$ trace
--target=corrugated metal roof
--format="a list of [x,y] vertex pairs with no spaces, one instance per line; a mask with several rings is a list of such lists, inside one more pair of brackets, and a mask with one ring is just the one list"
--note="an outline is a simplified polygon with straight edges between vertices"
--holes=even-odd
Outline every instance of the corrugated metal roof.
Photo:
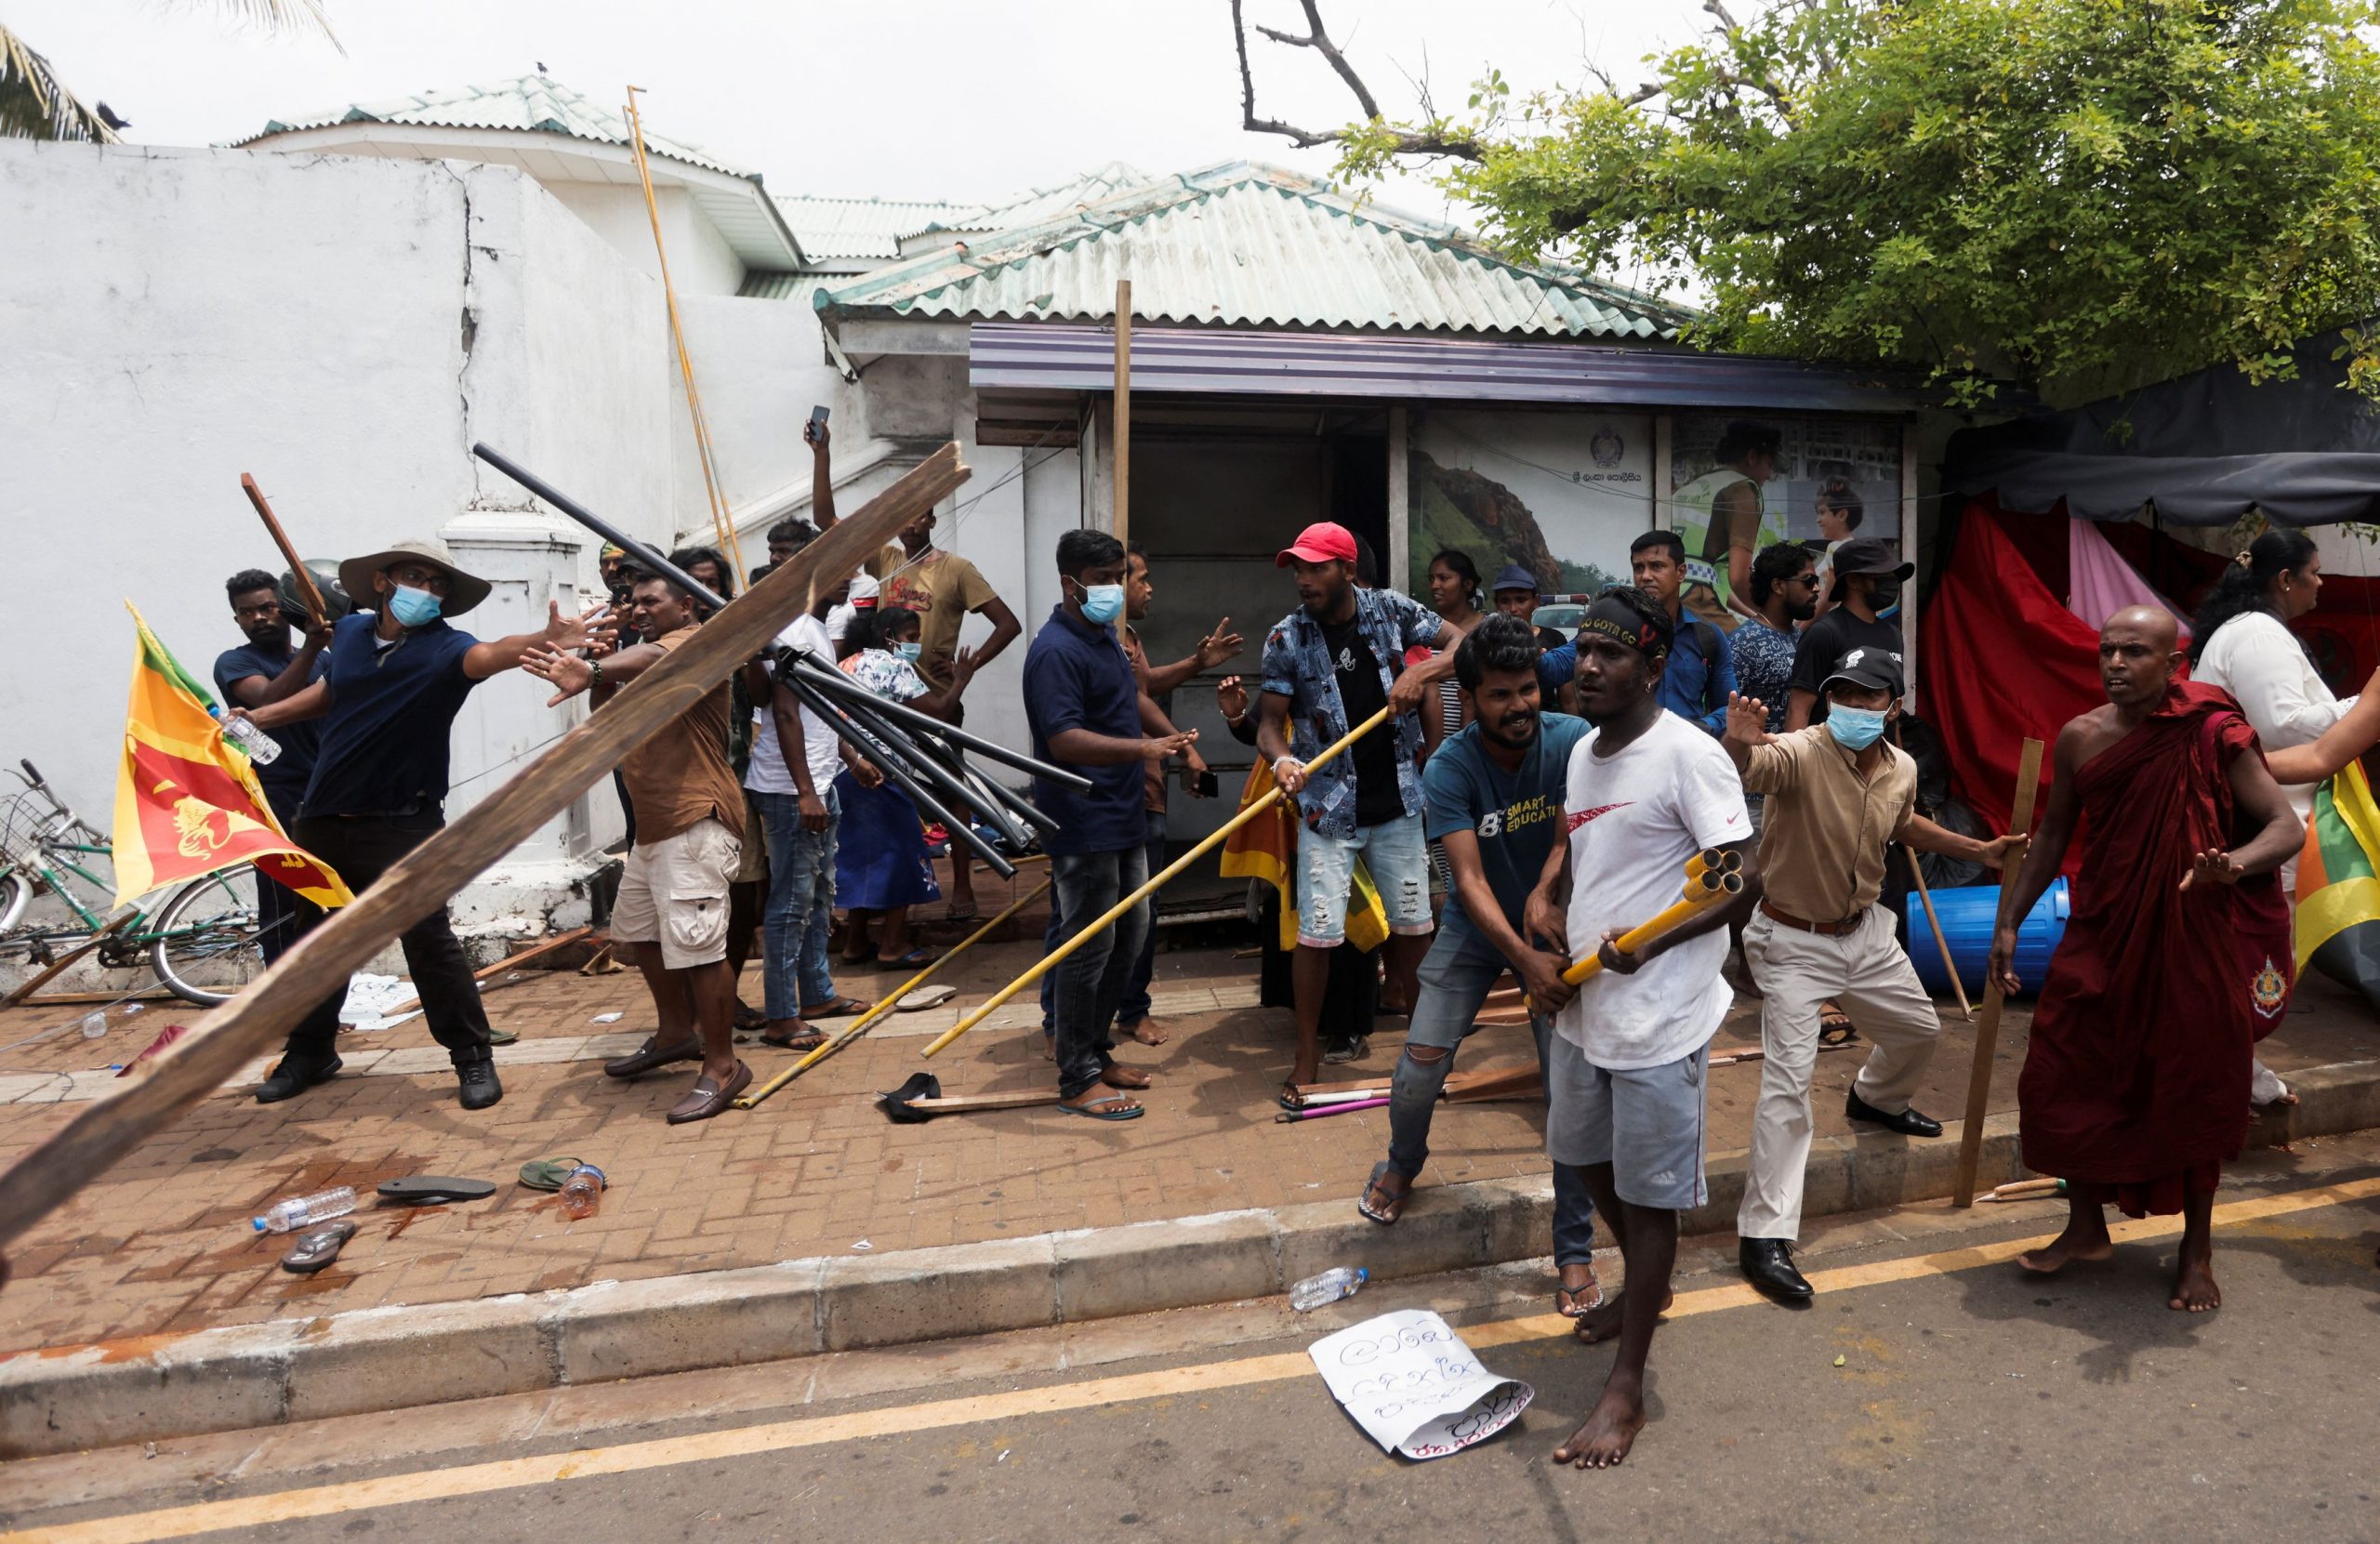
[[1126,190],[1148,185],[1158,179],[1122,161],[1114,161],[1052,187],[1029,189],[990,204],[954,207],[946,213],[915,224],[898,232],[903,239],[937,231],[965,232],[1020,230],[1074,214]]
[[1453,227],[1351,200],[1328,181],[1245,161],[1128,188],[1078,211],[897,263],[816,298],[826,317],[1111,321],[1116,280],[1132,278],[1135,320],[1162,323],[1654,339],[1672,336],[1688,313],[1602,281],[1503,259]]
[[[627,147],[630,142],[629,125],[622,114],[545,75],[534,73],[501,83],[423,93],[376,103],[350,105],[288,120],[271,120],[258,133],[231,142],[236,148],[279,134],[361,122],[548,133]],[[759,179],[758,173],[724,162],[695,146],[649,132],[644,136],[647,152],[736,177]]]
[[[1903,413],[1938,399],[1915,372],[1824,365],[1792,360],[1607,345],[1234,330],[1136,328],[1131,337],[1131,387],[1138,391],[1406,399],[1885,414]],[[970,379],[981,401],[999,392],[1106,391],[1114,385],[1114,338],[1109,327],[978,322],[970,332]]]
[[774,201],[798,237],[805,255],[814,260],[853,258],[892,259],[899,257],[901,237],[948,223],[978,207],[946,201],[779,196]]

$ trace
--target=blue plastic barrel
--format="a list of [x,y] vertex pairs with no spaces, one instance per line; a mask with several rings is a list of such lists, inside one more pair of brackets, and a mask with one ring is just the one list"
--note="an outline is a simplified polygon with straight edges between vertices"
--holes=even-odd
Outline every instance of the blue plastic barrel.
[[[1953,960],[1971,1000],[1981,1000],[2000,895],[1998,886],[1983,885],[1932,891],[1935,910]],[[2070,911],[2068,881],[2060,877],[2033,906],[2019,930],[2014,967],[2026,996],[2037,993],[2046,976],[2049,961],[2063,936]],[[1951,984],[1918,894],[1912,889],[1906,900],[1910,956],[1925,988],[1936,996],[1950,996]]]

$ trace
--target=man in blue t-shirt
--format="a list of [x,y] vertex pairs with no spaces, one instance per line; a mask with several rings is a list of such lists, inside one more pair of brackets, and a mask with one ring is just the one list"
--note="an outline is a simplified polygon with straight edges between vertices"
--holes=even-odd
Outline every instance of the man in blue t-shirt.
[[[248,641],[218,656],[213,667],[213,680],[225,708],[256,707],[296,692],[319,678],[326,665],[322,652],[330,633],[327,627],[308,633],[302,649],[292,650],[292,625],[282,609],[278,584],[269,573],[252,568],[231,575],[225,585],[234,621]],[[316,727],[310,722],[289,724],[275,735],[281,754],[252,770],[283,832],[294,834],[301,798],[316,758]],[[279,958],[293,940],[296,916],[290,891],[258,873],[255,879],[258,904],[259,950],[268,966]]]
[[[1092,784],[1088,792],[1037,777],[1034,802],[1057,824],[1042,835],[1061,915],[1085,924],[1103,916],[1146,881],[1143,763],[1187,752],[1197,735],[1158,731],[1165,720],[1144,693],[1115,630],[1124,608],[1127,553],[1112,535],[1086,528],[1064,532],[1055,548],[1063,598],[1029,647],[1022,679],[1035,758],[1077,769]],[[1052,1019],[1062,1111],[1104,1120],[1135,1119],[1144,1107],[1125,1092],[1149,1087],[1147,1073],[1114,1062],[1111,1031],[1150,918],[1145,897],[1056,966]]]
[[[336,624],[323,677],[288,698],[242,712],[271,733],[319,718],[319,745],[293,837],[359,894],[443,825],[453,720],[476,683],[517,666],[533,645],[567,653],[588,645],[602,606],[572,620],[553,602],[547,626],[534,632],[484,642],[448,624],[486,599],[492,587],[455,566],[442,541],[412,541],[342,563],[339,582],[361,609]],[[456,1067],[461,1105],[473,1111],[496,1104],[503,1094],[492,1060],[490,1032],[469,960],[443,905],[404,931],[401,944],[429,1026]],[[343,986],[292,1029],[281,1061],[256,1091],[258,1103],[283,1101],[333,1076],[340,1068],[336,1044]],[[295,896],[298,938],[322,920],[322,910]]]
[[[1480,621],[1455,650],[1454,669],[1474,706],[1475,721],[1441,744],[1428,762],[1424,778],[1427,834],[1441,843],[1454,878],[1435,941],[1419,970],[1419,996],[1392,1085],[1390,1156],[1374,1168],[1358,1207],[1365,1216],[1384,1225],[1397,1221],[1426,1160],[1431,1120],[1454,1057],[1496,981],[1509,969],[1518,976],[1531,1004],[1531,1027],[1541,1068],[1554,1014],[1576,992],[1561,976],[1568,962],[1561,941],[1525,937],[1525,904],[1564,828],[1562,815],[1570,753],[1590,730],[1584,719],[1541,710],[1535,628],[1522,618],[1498,614]],[[1592,1265],[1593,1207],[1580,1172],[1556,1166],[1554,1242],[1562,1284],[1556,1306],[1575,1318],[1602,1300]]]

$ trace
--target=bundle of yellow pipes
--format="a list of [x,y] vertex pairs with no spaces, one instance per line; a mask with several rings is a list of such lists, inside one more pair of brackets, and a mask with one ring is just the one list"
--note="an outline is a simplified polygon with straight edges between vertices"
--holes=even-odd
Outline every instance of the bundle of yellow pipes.
[[[1634,955],[1647,944],[1687,922],[1704,909],[1742,891],[1741,857],[1738,851],[1712,849],[1696,855],[1686,864],[1686,885],[1681,900],[1613,942],[1616,951]],[[1599,952],[1568,967],[1563,978],[1574,986],[1582,983],[1603,970]]]

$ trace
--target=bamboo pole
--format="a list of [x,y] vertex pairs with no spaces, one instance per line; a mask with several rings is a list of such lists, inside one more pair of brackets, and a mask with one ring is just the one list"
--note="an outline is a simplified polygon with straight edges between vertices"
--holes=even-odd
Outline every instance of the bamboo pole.
[[[1210,835],[990,998],[924,1049],[922,1054],[930,1058],[941,1051],[1024,988],[1033,984],[1092,937],[1109,926],[1139,902],[1172,879],[1243,825],[1268,811],[1286,795],[1277,785]],[[1304,764],[1309,773],[1342,753],[1360,737],[1388,720],[1394,709],[1385,706]]]
[[[1690,882],[1686,897],[1612,943],[1617,953],[1634,955],[1646,944],[1686,923],[1704,909],[1743,891],[1744,882],[1739,873],[1712,874],[1706,871]],[[1574,985],[1581,984],[1604,970],[1599,953],[1574,964],[1564,971],[1564,980]],[[1692,892],[1696,883],[1705,887],[1699,895]]]
[[[1131,284],[1129,278],[1119,278],[1117,284],[1115,338],[1114,429],[1115,455],[1113,533],[1119,545],[1130,547],[1130,358]],[[1119,644],[1126,639],[1130,624],[1120,613],[1114,626]]]
[[1015,913],[1048,891],[1055,881],[1046,878],[1041,884],[1012,904],[867,1010],[860,1018],[827,1043],[814,1049],[764,1084],[735,1099],[734,1108],[750,1111],[786,1085],[857,1037],[878,1021],[896,1009],[900,1001],[966,949],[979,942]]
[[1951,957],[1915,851],[1906,847],[1902,849],[1907,857],[1911,876],[1938,953],[1951,982],[1964,1018],[1972,1021],[1973,1010],[1965,992],[1956,965]]
[[231,1001],[210,1011],[156,1062],[151,1076],[116,1084],[0,1173],[0,1247],[22,1234],[180,1114],[208,1097],[252,1058],[268,1050],[356,969],[562,811],[630,751],[681,716],[777,635],[807,605],[813,574],[853,570],[898,529],[953,492],[968,476],[954,442],[811,545],[618,694],[602,713],[588,717],[495,792],[403,859],[349,905],[340,908]]
[[[1953,1207],[1963,1208],[1972,1207],[1989,1099],[1991,1067],[2004,999],[2000,984],[1988,974],[1981,1015],[1977,1021],[1965,1111],[1954,1181]],[[2043,741],[2024,739],[2012,810],[2011,832],[2018,837],[2030,837],[2044,747]],[[2003,908],[2012,889],[2004,869],[2000,892]]]
[[244,471],[240,476],[243,489],[289,566],[295,582],[317,627],[330,621],[323,596],[266,500],[254,478]]
[[632,129],[630,142],[651,222],[669,323],[714,525],[714,536],[741,589],[746,584],[745,571],[716,474],[715,457],[669,272],[636,99],[642,88],[627,86],[627,113]]

